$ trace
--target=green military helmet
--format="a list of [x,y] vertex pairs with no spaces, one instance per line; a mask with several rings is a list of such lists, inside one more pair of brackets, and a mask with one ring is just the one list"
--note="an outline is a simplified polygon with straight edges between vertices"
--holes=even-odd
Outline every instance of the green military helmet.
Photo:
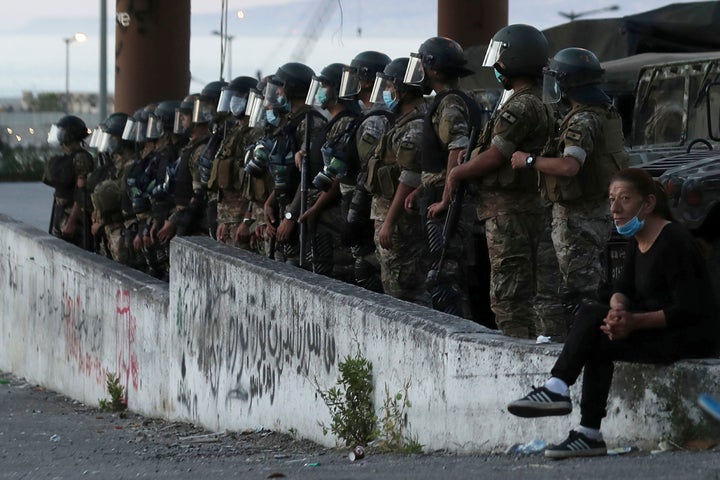
[[147,130],[146,134],[147,138],[152,140],[160,138],[165,132],[173,132],[176,110],[180,108],[181,102],[180,100],[166,100],[157,104],[157,106],[153,112],[149,114],[147,125]]
[[339,63],[332,63],[323,68],[319,75],[313,75],[311,84],[308,89],[305,103],[308,105],[314,105],[324,109],[337,103],[338,99],[338,91],[341,81],[343,69],[346,65]]
[[245,109],[249,93],[251,89],[255,89],[258,85],[258,81],[256,78],[247,76],[240,76],[231,80],[229,84],[222,88],[216,111],[220,114],[232,113],[236,118],[245,113]]
[[496,32],[488,46],[483,63],[484,67],[493,67],[502,75],[509,78],[521,76],[534,77],[541,77],[543,67],[547,64],[550,51],[548,42],[544,34],[535,27],[524,24],[514,24],[504,27]]
[[610,103],[609,97],[599,88],[604,72],[596,55],[587,49],[573,47],[560,50],[549,62],[548,66],[543,69],[544,76],[543,87],[543,102],[548,103],[554,103],[560,100],[563,92],[571,99],[581,104],[592,105]]
[[304,98],[311,83],[314,72],[309,66],[298,62],[289,62],[279,67],[274,75],[271,79],[270,83],[277,83],[282,86],[285,94],[288,98]]
[[356,55],[348,66],[343,67],[342,75],[339,88],[339,98],[344,99],[351,99],[360,93],[363,87],[363,83],[374,82],[377,73],[382,71],[391,61],[390,57],[380,52],[374,51],[365,51]]
[[124,131],[129,115],[125,113],[119,112],[111,113],[100,126],[103,132],[116,136],[120,137]]
[[474,72],[466,68],[467,61],[465,58],[463,50],[459,43],[449,38],[438,36],[426,40],[421,45],[417,53],[412,54],[405,77],[405,83],[416,84],[421,84],[425,78],[425,69],[430,69],[439,71],[454,77],[463,77],[471,74]]
[[228,82],[220,80],[208,83],[201,91],[200,95],[195,101],[193,108],[193,123],[200,124],[208,123],[212,121],[214,117],[223,87],[227,86]]
[[390,110],[394,109],[406,93],[423,96],[423,87],[414,85],[402,83],[410,59],[407,57],[401,57],[393,60],[386,66],[382,73],[376,74],[376,79],[370,99],[371,103],[384,103]]

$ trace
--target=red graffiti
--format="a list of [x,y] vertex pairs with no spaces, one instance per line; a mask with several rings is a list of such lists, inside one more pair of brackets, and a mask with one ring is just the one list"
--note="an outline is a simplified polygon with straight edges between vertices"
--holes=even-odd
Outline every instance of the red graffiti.
[[84,342],[87,336],[86,327],[83,321],[83,311],[81,298],[78,294],[74,296],[68,293],[66,288],[63,295],[63,331],[65,343],[65,357],[68,362],[75,365],[79,373],[92,378],[93,376],[97,384],[104,384],[106,375],[107,369],[102,368],[100,358],[84,349]]
[[118,331],[118,343],[117,347],[118,357],[118,368],[121,378],[124,378],[126,386],[131,383],[134,389],[137,390],[139,386],[139,368],[137,355],[134,348],[137,331],[137,320],[131,311],[131,305],[130,292],[127,290],[122,290],[118,289],[116,293],[116,307]]

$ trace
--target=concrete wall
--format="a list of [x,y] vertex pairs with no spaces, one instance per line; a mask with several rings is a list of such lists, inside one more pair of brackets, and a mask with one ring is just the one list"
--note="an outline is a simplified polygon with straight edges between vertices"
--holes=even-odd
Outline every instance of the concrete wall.
[[[377,407],[383,403],[385,385],[395,394],[410,380],[408,421],[410,430],[428,450],[443,449],[461,452],[493,451],[538,437],[557,442],[580,420],[577,410],[568,418],[525,420],[508,415],[505,405],[545,379],[560,348],[556,345],[535,346],[532,342],[507,339],[472,323],[379,295],[220,245],[208,239],[175,239],[171,246],[172,269],[169,286],[73,247],[4,217],[0,217],[0,368],[90,404],[107,397],[104,386],[106,372],[119,373],[128,390],[129,408],[143,414],[193,422],[212,430],[240,430],[260,426],[282,431],[297,430],[301,436],[332,446],[334,438],[323,435],[317,421],[329,423],[329,414],[315,387],[333,387],[338,376],[338,362],[359,351],[373,363]],[[682,362],[672,367],[619,364],[604,429],[609,445],[630,444],[647,447],[666,437],[678,439],[707,434],[694,400],[700,391],[720,391],[720,366],[716,360]]]

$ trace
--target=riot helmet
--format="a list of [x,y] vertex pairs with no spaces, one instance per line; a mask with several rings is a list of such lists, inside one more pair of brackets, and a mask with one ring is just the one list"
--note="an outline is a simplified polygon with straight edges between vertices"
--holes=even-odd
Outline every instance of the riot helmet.
[[173,132],[180,135],[184,134],[189,135],[192,124],[192,115],[195,101],[199,96],[201,94],[190,94],[183,99],[175,112],[175,119],[173,128]]
[[483,67],[494,67],[501,76],[508,78],[523,76],[537,78],[542,77],[542,69],[547,63],[549,55],[549,44],[544,34],[533,26],[522,24],[514,24],[501,28],[492,38],[486,52],[483,63]]
[[382,72],[377,73],[370,99],[372,103],[384,103],[390,110],[394,110],[401,100],[405,93],[413,93],[419,96],[423,94],[422,88],[417,86],[404,84],[402,81],[409,62],[409,57],[401,57],[391,61]]
[[56,123],[52,125],[48,135],[48,143],[53,146],[57,146],[68,145],[74,142],[82,142],[90,133],[84,121],[78,117],[73,115],[67,115],[60,118]]
[[246,110],[249,92],[252,89],[256,88],[258,82],[256,78],[245,76],[235,77],[227,86],[222,88],[218,103],[217,110],[218,114],[231,114],[236,117],[242,116]]
[[543,69],[544,76],[543,85],[543,102],[548,103],[555,103],[559,101],[564,93],[572,100],[582,104],[593,105],[608,103],[611,101],[599,87],[604,72],[596,55],[587,49],[579,48],[567,48],[558,52],[549,62],[548,66]]
[[102,133],[98,139],[97,147],[100,152],[112,153],[116,151],[119,146],[129,115],[121,112],[117,112],[108,116],[103,123],[100,124],[100,128]]
[[274,108],[279,107],[289,111],[290,108],[289,99],[304,99],[313,77],[314,71],[309,67],[301,63],[295,62],[290,62],[279,67],[275,74],[268,81],[264,91],[265,101],[265,106],[270,106]]
[[177,100],[167,100],[159,103],[154,111],[149,115],[146,135],[148,139],[153,140],[159,139],[164,133],[173,131],[175,118],[175,112],[180,107],[181,101]]
[[312,80],[308,89],[305,101],[306,105],[316,106],[325,109],[337,103],[338,99],[338,89],[341,80],[344,64],[340,63],[332,63],[324,68],[319,75],[313,75]]
[[192,121],[196,124],[202,124],[209,123],[214,119],[214,115],[217,109],[218,102],[221,94],[222,88],[228,85],[228,83],[224,81],[213,81],[208,84],[202,89],[200,94],[195,100],[193,108]]
[[359,94],[362,88],[362,82],[373,82],[377,73],[382,72],[386,65],[391,62],[390,57],[380,52],[374,51],[364,51],[355,56],[348,67],[344,65],[339,90],[339,98],[344,99],[350,99],[354,96]]
[[426,78],[425,69],[430,69],[439,71],[453,77],[463,77],[474,73],[465,67],[467,60],[465,59],[463,50],[459,43],[449,38],[437,36],[429,39],[422,43],[417,53],[411,53],[410,60],[404,78],[404,83],[416,85],[422,85]]

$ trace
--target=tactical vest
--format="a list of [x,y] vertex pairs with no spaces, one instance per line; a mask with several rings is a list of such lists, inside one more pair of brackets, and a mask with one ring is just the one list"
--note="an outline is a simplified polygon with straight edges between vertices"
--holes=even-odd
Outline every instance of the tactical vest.
[[[537,192],[538,178],[535,169],[513,169],[510,161],[504,161],[499,168],[481,177],[480,184],[481,188],[518,191],[529,193]],[[515,93],[500,109],[496,111],[490,121],[486,124],[479,141],[482,152],[490,147],[495,126],[499,119],[504,116],[512,100],[528,95],[532,95],[532,89],[526,89]],[[544,105],[547,126],[545,134],[533,143],[518,146],[529,153],[535,155],[541,154],[549,138],[553,138],[555,134],[555,122],[552,107]]]
[[347,127],[343,134],[339,135],[334,144],[343,144],[336,147],[343,150],[346,160],[345,162],[348,169],[345,175],[340,181],[341,184],[354,187],[357,183],[357,178],[361,169],[360,154],[356,140],[357,132],[361,125],[368,119],[374,116],[384,116],[388,121],[389,125],[394,124],[394,117],[393,113],[386,110],[378,109],[374,109],[362,113],[355,118]]
[[57,198],[70,199],[72,198],[76,180],[72,154],[65,154],[51,157],[46,163],[42,179],[43,183],[52,187],[55,189],[55,195]]
[[372,194],[381,196],[386,199],[392,200],[398,185],[401,170],[396,153],[388,149],[388,145],[393,135],[400,131],[403,126],[413,121],[424,117],[424,113],[417,111],[414,115],[409,115],[405,118],[398,119],[393,128],[384,134],[380,141],[375,153],[368,163],[368,174],[365,185],[366,190]]
[[237,125],[226,135],[225,140],[220,149],[217,157],[213,163],[213,167],[208,184],[208,188],[212,190],[218,189],[226,191],[231,190],[239,190],[244,182],[244,163],[246,150],[245,145],[245,139],[254,129],[246,125]]
[[193,145],[189,145],[182,149],[177,164],[174,169],[174,187],[171,192],[174,197],[176,205],[187,207],[192,199],[194,195],[193,181],[189,163],[190,158],[198,148],[203,148],[205,144],[210,140],[210,135]]
[[327,143],[333,146],[336,142],[340,144],[340,140],[344,137],[343,133],[339,134],[337,138],[332,139],[327,137],[329,133],[337,122],[346,117],[351,116],[357,118],[358,114],[346,109],[336,115],[328,122],[315,134],[311,140],[310,150],[308,160],[308,164],[310,168],[308,174],[308,178],[314,178],[319,172],[323,171],[324,165],[323,156],[321,150],[323,146]]
[[[481,121],[481,112],[479,107],[475,101],[464,92],[458,89],[447,89],[436,95],[433,103],[425,116],[423,127],[423,140],[421,154],[421,164],[423,172],[434,173],[439,173],[447,168],[448,150],[439,139],[434,127],[432,120],[435,113],[439,107],[443,98],[450,94],[456,95],[462,99],[466,105],[468,112],[468,127],[471,129],[473,125],[479,125]],[[467,146],[471,149],[475,146]]]
[[557,154],[561,156],[565,145],[564,136],[570,120],[576,115],[582,112],[591,112],[597,114],[602,121],[599,134],[595,140],[592,155],[588,156],[577,174],[573,177],[557,176],[545,174],[540,174],[540,187],[543,198],[555,202],[571,202],[578,199],[587,200],[599,199],[606,196],[612,176],[618,171],[628,166],[629,157],[624,148],[621,118],[613,106],[582,106],[571,115],[566,116],[560,127],[561,137],[556,139]]

